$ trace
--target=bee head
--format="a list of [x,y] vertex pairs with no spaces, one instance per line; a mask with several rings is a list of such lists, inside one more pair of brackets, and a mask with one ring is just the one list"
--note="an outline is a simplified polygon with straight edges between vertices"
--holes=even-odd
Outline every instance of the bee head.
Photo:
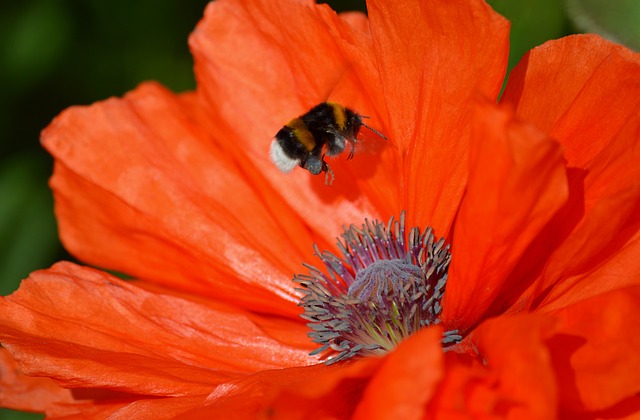
[[326,165],[320,157],[313,155],[309,155],[304,162],[303,167],[311,173],[311,174],[316,175],[320,174],[324,169],[325,165]]

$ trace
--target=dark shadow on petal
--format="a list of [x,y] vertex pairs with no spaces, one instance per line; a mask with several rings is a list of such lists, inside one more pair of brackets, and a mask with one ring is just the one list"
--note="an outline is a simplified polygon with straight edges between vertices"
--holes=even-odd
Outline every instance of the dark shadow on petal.
[[575,408],[582,408],[579,394],[576,383],[576,376],[571,364],[571,357],[578,349],[584,346],[587,342],[586,338],[574,335],[566,334],[558,334],[546,341],[551,357],[551,363],[557,378],[558,388],[560,395],[560,400],[565,402],[570,401]]
[[[494,316],[502,314],[516,302],[529,287],[541,274],[546,262],[559,245],[568,237],[584,215],[584,180],[588,172],[578,168],[567,168],[567,175],[569,186],[569,196],[565,205],[556,213],[523,253],[521,259],[516,265],[508,280],[504,282],[504,290],[500,293],[498,298],[487,311],[486,317]],[[549,291],[541,291],[536,292],[527,308],[518,308],[523,310],[530,309],[538,304]]]
[[632,418],[632,415],[637,414],[640,410],[640,394],[631,396],[623,400],[611,407],[603,410],[588,412],[578,412],[561,409],[557,417],[563,419],[584,420],[611,419],[623,419]]

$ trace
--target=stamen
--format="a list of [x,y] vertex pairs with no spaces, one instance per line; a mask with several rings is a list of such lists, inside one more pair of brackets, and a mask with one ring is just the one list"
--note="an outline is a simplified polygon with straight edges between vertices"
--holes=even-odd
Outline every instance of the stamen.
[[[344,229],[342,240],[337,243],[343,257],[337,256],[327,251],[321,251],[314,245],[315,252],[325,266],[326,273],[305,263],[310,275],[296,275],[293,280],[300,284],[303,295],[299,303],[304,309],[303,318],[309,321],[309,337],[321,346],[310,354],[315,355],[327,351],[332,356],[324,362],[330,364],[358,355],[380,355],[392,350],[399,342],[426,326],[438,324],[451,254],[443,238],[436,239],[430,226],[421,232],[418,227],[413,227],[405,238],[405,212],[401,212],[399,222],[391,218],[386,226],[380,222],[368,220],[359,228],[354,225]],[[456,329],[443,333],[442,346],[454,344],[462,338]]]

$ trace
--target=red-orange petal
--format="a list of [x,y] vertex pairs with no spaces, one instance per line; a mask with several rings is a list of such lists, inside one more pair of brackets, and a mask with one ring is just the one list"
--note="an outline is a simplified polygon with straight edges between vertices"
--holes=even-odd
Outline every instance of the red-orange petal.
[[[564,220],[565,226],[558,226],[557,233],[566,238],[551,255],[538,286],[540,293],[548,294],[536,304],[541,307],[552,301],[563,298],[561,291],[565,291],[573,287],[586,289],[599,278],[588,276],[592,272],[600,269],[601,275],[607,275],[600,267],[619,254],[623,255],[628,244],[636,238],[640,229],[640,164],[640,101],[633,116],[631,114],[616,134],[611,134],[612,138],[607,147],[599,152],[584,169],[583,173],[575,173],[570,183],[575,199],[568,202],[573,206],[567,209],[567,216]],[[609,281],[606,285],[611,290],[630,283],[640,284],[640,261],[628,260],[627,275]],[[636,93],[640,96],[640,81]],[[595,286],[600,291],[603,285]],[[566,297],[572,298],[569,292]],[[640,65],[638,75],[640,80]]]
[[49,378],[42,378],[25,376],[13,358],[5,348],[0,347],[0,406],[17,410],[26,411],[43,412],[49,405],[57,403],[68,403],[74,400],[70,390],[62,388]]
[[226,418],[231,412],[238,418],[257,418],[268,417],[290,419],[323,418],[349,418],[356,408],[366,384],[374,373],[382,360],[377,357],[350,361],[332,366],[318,365],[300,368],[294,368],[260,372],[239,380],[220,385],[209,396],[207,406],[186,413],[182,418],[188,419],[197,418]]
[[559,311],[556,316],[559,320],[557,334],[549,340],[548,344],[551,354],[557,380],[560,399],[565,409],[576,412],[607,410],[619,404],[631,404],[635,396],[635,411],[640,410],[640,402],[637,397],[640,396],[640,337],[637,333],[637,328],[640,323],[640,285],[621,289],[583,301]]
[[443,306],[443,319],[446,325],[465,331],[480,320],[496,299],[509,302],[527,287],[508,277],[515,266],[525,260],[536,260],[540,270],[544,263],[537,255],[528,255],[527,248],[567,199],[568,189],[562,151],[557,143],[530,125],[517,121],[511,112],[482,101],[476,108],[471,149],[469,185],[457,216],[452,245],[452,259]]
[[[627,273],[600,284],[598,279],[607,274],[602,265],[623,251],[640,227],[640,187],[637,182],[640,177],[640,144],[637,137],[640,132],[640,55],[595,36],[572,36],[547,43],[533,50],[512,73],[502,101],[516,107],[517,116],[527,119],[545,130],[563,145],[568,168],[569,196],[566,205],[529,249],[530,254],[537,257],[539,262],[528,260],[519,265],[512,278],[529,279],[530,287],[516,302],[512,302],[514,308],[530,307],[544,309],[548,305],[558,308],[584,298],[637,281],[638,263],[627,258]],[[623,273],[613,265],[607,265],[618,273]],[[601,273],[597,276],[589,275],[595,270]],[[542,260],[547,265],[540,271]]]
[[637,232],[633,238],[613,255],[608,255],[606,260],[593,269],[581,274],[571,276],[564,279],[547,292],[538,310],[546,312],[560,309],[564,307],[608,292],[620,288],[640,284],[640,262],[638,256],[640,252],[640,232]]
[[[12,354],[25,374],[51,377],[65,387],[100,388],[130,393],[163,396],[195,395],[210,392],[216,384],[260,370],[305,365],[315,361],[307,355],[310,347],[296,348],[281,340],[288,336],[276,333],[277,339],[267,335],[263,329],[239,311],[224,311],[169,295],[151,293],[103,272],[69,263],[58,263],[50,269],[33,273],[14,294],[0,300],[0,341]],[[281,328],[297,330],[300,337],[306,336],[306,327],[301,323],[282,321]]]
[[211,296],[252,309],[296,317],[298,313],[291,278],[301,261],[310,258],[312,240],[306,228],[280,200],[262,200],[258,187],[250,185],[231,158],[217,147],[206,124],[198,100],[191,95],[177,97],[154,83],[139,87],[122,99],[111,99],[86,107],[74,107],[63,112],[42,134],[43,144],[57,161],[51,184],[54,191],[61,238],[68,250],[79,258],[96,265],[124,272],[132,276]]
[[501,102],[514,106],[518,117],[531,122],[560,141],[565,147],[569,167],[583,167],[607,145],[629,118],[637,114],[640,103],[640,56],[623,47],[594,35],[575,35],[546,43],[530,51],[512,71]]
[[449,352],[445,354],[446,374],[429,409],[443,418],[452,418],[469,413],[473,416],[494,415],[513,418],[552,418],[561,413],[569,418],[621,418],[640,411],[640,340],[634,332],[640,320],[640,287],[634,286],[607,293],[551,313],[503,316],[485,321],[460,344],[460,353]]
[[326,5],[316,5],[309,1],[278,1],[262,0],[249,3],[233,0],[223,0],[211,3],[190,39],[190,44],[194,57],[198,91],[210,106],[208,112],[214,123],[212,127],[217,138],[226,140],[219,143],[238,163],[238,167],[248,178],[262,186],[263,194],[282,198],[308,226],[313,235],[318,236],[322,246],[332,245],[343,224],[359,223],[366,217],[380,217],[381,209],[393,212],[398,190],[392,171],[397,168],[386,168],[387,177],[376,176],[380,183],[362,182],[375,175],[381,158],[393,165],[392,149],[380,154],[357,154],[353,161],[346,162],[344,155],[328,162],[337,174],[333,185],[325,186],[323,176],[314,176],[299,168],[289,175],[281,174],[269,158],[270,142],[279,129],[291,119],[304,113],[318,103],[328,100],[340,102],[371,118],[370,125],[380,128],[383,124],[368,93],[378,85],[368,80],[376,80],[377,68],[373,65],[369,34],[363,16],[354,20],[354,15],[339,16]]
[[528,314],[508,317],[499,317],[485,322],[459,345],[466,345],[466,351],[459,353],[451,351],[445,354],[446,364],[446,374],[437,394],[428,407],[430,413],[437,419],[479,418],[538,419],[554,418],[557,411],[557,389],[549,353],[545,341],[553,331],[553,320],[546,316]]
[[432,397],[444,373],[443,353],[441,344],[442,334],[442,329],[438,327],[425,329],[404,341],[386,357],[367,387],[354,415],[355,419],[389,418],[406,419],[421,419],[425,417],[425,406]]
[[423,226],[432,225],[440,236],[447,234],[464,191],[467,179],[466,163],[471,121],[469,102],[478,95],[496,99],[505,75],[508,54],[508,22],[494,11],[483,1],[443,1],[439,0],[394,2],[380,0],[367,3],[376,61],[380,74],[380,85],[376,87],[384,97],[387,119],[386,129],[393,146],[398,148],[401,169],[395,179],[401,186],[401,207],[407,210],[409,223]]
[[[251,8],[230,0],[212,4],[191,39],[201,91],[212,106],[210,113],[227,134],[232,133],[237,142],[228,144],[230,154],[245,158],[238,163],[251,175],[259,167],[275,189],[300,215],[318,235],[331,242],[343,223],[359,223],[365,216],[386,218],[407,208],[410,223],[433,224],[442,235],[448,230],[466,182],[466,170],[451,161],[463,155],[468,139],[465,120],[467,100],[478,91],[496,98],[504,75],[508,50],[508,23],[482,2],[466,2],[453,5],[449,2],[419,3],[389,7],[384,2],[368,4],[369,14],[373,20],[370,35],[360,24],[351,26],[324,7],[301,2],[253,2]],[[299,170],[288,176],[279,175],[268,160],[266,151],[271,137],[287,121],[327,98],[340,101],[371,117],[371,124],[389,136],[390,140],[373,146],[375,154],[364,154],[345,164],[338,158],[335,163],[336,181],[332,188],[323,187],[321,179],[308,180],[309,175]],[[250,126],[229,124],[234,121],[244,121],[248,115],[255,123]],[[410,122],[417,129],[411,132],[393,127]],[[407,157],[408,140],[413,144],[411,156]],[[286,28],[279,24],[288,21]]]
[[495,318],[481,325],[473,334],[471,340],[476,344],[485,364],[491,372],[490,378],[494,381],[489,387],[497,390],[500,397],[493,408],[498,416],[503,410],[512,419],[538,419],[553,418],[556,412],[558,388],[551,363],[550,353],[544,342],[554,329],[554,321],[548,317],[536,315],[525,315],[521,316]]
[[206,402],[207,395],[158,398],[134,398],[119,400],[94,401],[80,402],[65,405],[61,404],[46,409],[47,419],[81,420],[90,419],[134,419],[145,418],[149,419],[168,418],[175,418],[195,407],[202,407]]

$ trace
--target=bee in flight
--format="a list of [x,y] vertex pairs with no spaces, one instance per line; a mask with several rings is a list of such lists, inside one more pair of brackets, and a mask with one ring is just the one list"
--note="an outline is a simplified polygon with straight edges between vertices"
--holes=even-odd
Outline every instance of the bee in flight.
[[360,127],[364,126],[386,140],[384,135],[363,123],[362,119],[367,118],[344,106],[336,103],[325,102],[315,106],[305,114],[293,119],[281,128],[272,141],[270,149],[270,157],[274,164],[284,173],[290,173],[297,165],[316,175],[325,172],[325,183],[332,184],[334,177],[333,172],[324,160],[324,155],[333,156],[342,153],[349,142],[350,150],[347,160],[353,158],[355,145]]

